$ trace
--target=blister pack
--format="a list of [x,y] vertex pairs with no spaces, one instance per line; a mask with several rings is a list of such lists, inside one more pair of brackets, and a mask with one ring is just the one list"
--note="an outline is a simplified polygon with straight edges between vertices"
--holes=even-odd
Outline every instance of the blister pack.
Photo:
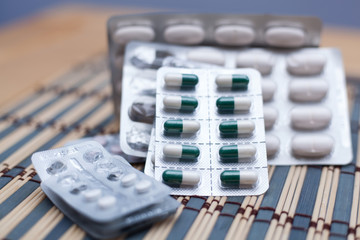
[[121,148],[120,145],[119,133],[116,134],[98,135],[91,137],[87,137],[67,142],[64,146],[67,146],[76,144],[88,141],[95,141],[99,143],[110,153],[114,155],[118,155],[121,156],[131,163],[137,163],[144,162],[145,158],[131,156],[124,153]]
[[171,186],[174,195],[201,195],[205,196],[214,195],[218,196],[245,195],[258,195],[264,193],[268,187],[267,162],[261,88],[261,77],[258,71],[251,69],[190,69],[161,67],[157,73],[156,119],[155,126],[155,178]]
[[[150,222],[154,219],[162,218],[175,211],[178,205],[177,201],[169,198],[169,188],[130,166],[122,157],[114,157],[103,148],[99,143],[90,141],[47,151],[33,153],[32,161],[42,181],[41,185],[45,193],[49,193],[49,198],[66,214],[83,228],[96,237],[114,237],[133,227],[132,223]],[[169,202],[161,206],[164,201]]]
[[120,112],[121,87],[122,73],[123,57],[126,44],[131,41],[152,41],[175,44],[188,45],[211,45],[223,47],[240,47],[247,46],[288,48],[314,47],[319,45],[322,23],[317,17],[291,16],[259,15],[223,14],[210,14],[202,13],[196,14],[174,13],[151,13],[149,14],[123,15],[111,17],[108,21],[107,25],[109,53],[111,67],[113,88],[114,94],[115,116],[118,117]]

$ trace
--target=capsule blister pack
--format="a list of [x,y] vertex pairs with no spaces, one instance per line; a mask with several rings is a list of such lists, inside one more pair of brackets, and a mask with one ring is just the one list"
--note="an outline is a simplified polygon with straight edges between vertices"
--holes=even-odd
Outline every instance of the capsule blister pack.
[[174,212],[179,204],[176,200],[169,198],[169,188],[130,166],[122,157],[114,157],[103,148],[99,143],[90,141],[47,151],[33,153],[32,161],[42,181],[41,185],[44,191],[53,202],[57,206],[74,221],[95,237],[107,238],[116,236],[134,227],[133,224],[150,223],[157,219],[163,218]]
[[167,184],[172,187],[172,194],[179,195],[201,195],[205,196],[214,195],[218,196],[227,195],[258,195],[264,193],[268,187],[267,164],[264,123],[262,106],[261,77],[258,71],[251,69],[190,69],[161,67],[157,73],[156,119],[155,126],[155,178]]
[[63,146],[67,146],[76,144],[88,141],[95,141],[101,144],[107,151],[113,155],[120,156],[124,157],[128,162],[133,163],[137,163],[144,162],[144,158],[136,157],[125,154],[122,150],[120,146],[120,144],[119,133],[116,134],[98,135],[91,137],[86,137],[79,139],[73,140],[68,142]]
[[315,47],[319,45],[320,39],[320,34],[322,25],[320,20],[314,17],[294,16],[256,15],[224,14],[209,14],[159,13],[152,13],[148,14],[124,15],[111,17],[107,24],[110,63],[111,65],[113,89],[114,93],[115,115],[117,118],[120,113],[120,106],[122,73],[123,57],[126,44],[131,41],[152,41],[166,43],[186,45],[211,45],[223,47],[239,47],[248,46],[288,48]]

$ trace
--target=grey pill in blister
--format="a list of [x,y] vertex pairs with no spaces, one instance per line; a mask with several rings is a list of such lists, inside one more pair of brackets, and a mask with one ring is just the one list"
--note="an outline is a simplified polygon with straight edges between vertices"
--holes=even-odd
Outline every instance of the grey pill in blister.
[[153,97],[147,96],[143,96],[136,99],[131,106],[129,110],[129,116],[133,121],[149,123],[153,123],[153,121],[155,117],[155,109],[156,99]]
[[167,42],[177,44],[181,44],[190,45],[197,44],[201,43],[204,39],[205,37],[205,33],[202,27],[194,25],[184,24],[180,24],[178,25],[172,25],[167,27],[164,31],[164,38]]
[[294,128],[304,130],[317,130],[322,129],[328,126],[330,122],[332,117],[332,113],[331,112],[328,108],[324,107],[295,107],[291,112],[291,123]]
[[268,53],[262,52],[249,52],[247,53],[242,53],[238,55],[236,59],[236,63],[237,67],[245,67],[254,68],[258,70],[262,75],[267,75],[271,73],[274,63],[274,59],[272,55]]
[[320,74],[323,70],[326,63],[326,59],[324,55],[319,53],[298,53],[289,56],[286,61],[287,65],[287,69],[290,74],[297,75],[313,75]]
[[262,86],[262,92],[263,100],[264,102],[268,102],[268,101],[272,100],[272,99],[277,88],[276,83],[274,81],[270,80],[264,80],[261,82]]
[[214,36],[215,40],[218,44],[230,46],[239,46],[251,44],[254,40],[255,38],[255,34],[253,29],[247,26],[235,25],[223,25],[218,27],[217,27],[214,33]]
[[114,42],[124,45],[128,42],[137,40],[138,41],[151,41],[155,38],[155,33],[152,27],[148,26],[143,26],[140,25],[136,26],[126,26],[122,27],[115,31],[113,38]]
[[265,128],[266,130],[271,129],[276,121],[278,116],[278,112],[275,108],[271,107],[264,106],[263,111],[264,109],[264,118]]
[[205,48],[203,49],[198,49],[192,50],[188,52],[187,57],[189,60],[199,62],[212,64],[219,65],[224,65],[225,63],[225,58],[224,54],[220,51],[213,49]]
[[275,155],[279,150],[280,145],[280,141],[279,138],[273,135],[267,134],[266,137],[266,148],[267,156],[270,157]]
[[322,100],[326,95],[329,87],[327,83],[328,82],[326,82],[322,80],[293,80],[290,82],[289,89],[289,97],[292,101],[299,102],[317,102]]
[[329,155],[333,149],[334,141],[332,138],[327,135],[322,134],[314,135],[310,134],[312,135],[303,135],[295,136],[292,140],[292,141],[291,145],[293,154],[294,154],[301,157],[315,157],[313,158],[319,157],[323,157]]
[[299,28],[291,27],[282,27],[278,26],[280,27],[272,27],[267,29],[265,33],[265,42],[271,46],[280,47],[301,47],[305,42],[305,34],[303,30]]

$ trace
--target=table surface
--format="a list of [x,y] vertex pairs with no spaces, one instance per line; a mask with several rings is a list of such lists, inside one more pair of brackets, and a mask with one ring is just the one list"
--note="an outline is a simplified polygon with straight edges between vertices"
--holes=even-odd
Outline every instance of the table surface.
[[[111,91],[106,63],[103,57],[107,51],[106,30],[105,26],[107,18],[113,14],[143,12],[135,9],[103,9],[80,6],[69,6],[48,11],[9,26],[0,29],[0,78],[2,82],[0,95],[0,237],[35,239],[46,237],[50,239],[59,237],[77,239],[83,239],[86,235],[47,201],[38,186],[39,181],[29,159],[34,149],[56,146],[60,146],[68,140],[101,132],[113,132],[117,130],[117,126],[112,125],[112,108],[110,98]],[[271,182],[275,182],[265,196],[240,198],[212,197],[208,198],[194,197],[177,197],[183,206],[174,218],[158,224],[149,230],[139,232],[136,238],[161,239],[166,237],[211,238],[215,239],[224,237],[229,229],[228,236],[240,238],[244,236],[239,229],[244,230],[251,237],[266,236],[276,238],[283,234],[287,236],[298,236],[344,238],[347,234],[350,239],[360,236],[357,215],[360,187],[360,171],[355,159],[351,165],[343,167],[330,166],[320,167],[270,167]],[[322,39],[322,47],[339,47],[343,54],[347,76],[360,77],[360,31],[336,28],[325,28]],[[358,83],[351,83],[348,88],[350,103],[354,151],[356,157],[360,101],[359,88]],[[80,87],[83,76],[88,76],[86,86]],[[342,196],[349,203],[342,209]],[[87,110],[92,107],[98,112],[94,115]],[[43,104],[40,115],[34,110]],[[90,100],[76,105],[83,97]],[[305,204],[313,206],[309,211]],[[91,59],[89,64],[81,64]],[[96,66],[96,70],[91,70],[91,66]],[[346,218],[338,217],[343,213]],[[65,106],[67,111],[61,112]],[[257,231],[253,229],[266,229]],[[257,228],[251,226],[256,224]]]

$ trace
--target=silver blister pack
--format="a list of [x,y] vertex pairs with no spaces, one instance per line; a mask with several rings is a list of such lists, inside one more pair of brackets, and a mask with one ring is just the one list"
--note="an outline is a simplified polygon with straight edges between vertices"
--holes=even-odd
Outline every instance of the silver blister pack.
[[[267,163],[261,87],[261,77],[258,71],[251,69],[192,69],[163,67],[158,70],[157,75],[156,115],[155,130],[155,179],[162,181],[172,187],[172,194],[177,195],[227,196],[236,195],[258,195],[264,193],[268,187]],[[230,110],[228,106],[227,101],[230,101]],[[191,108],[191,111],[182,111]],[[227,85],[230,80],[231,87]],[[192,88],[187,86],[194,84]]]

